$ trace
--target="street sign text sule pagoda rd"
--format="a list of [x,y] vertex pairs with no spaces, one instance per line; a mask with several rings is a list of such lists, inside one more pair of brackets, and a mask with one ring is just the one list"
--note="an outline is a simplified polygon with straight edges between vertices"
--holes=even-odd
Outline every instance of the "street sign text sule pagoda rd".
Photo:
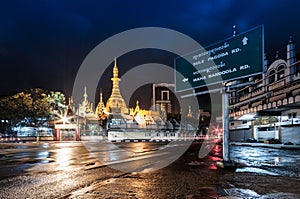
[[235,79],[243,77],[252,76],[256,74],[262,73],[263,65],[263,26],[260,26],[225,40],[196,51],[187,55],[175,59],[175,83],[177,92],[213,84],[221,83],[221,82]]

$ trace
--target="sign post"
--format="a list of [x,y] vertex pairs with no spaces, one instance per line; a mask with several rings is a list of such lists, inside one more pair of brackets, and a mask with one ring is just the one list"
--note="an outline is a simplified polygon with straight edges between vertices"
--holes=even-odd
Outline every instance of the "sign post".
[[223,124],[223,161],[225,162],[229,162],[230,160],[229,142],[229,115],[228,111],[229,101],[229,87],[225,87],[225,88],[222,93],[222,102],[223,106],[222,108]]
[[264,49],[263,42],[264,44],[263,26],[260,26],[225,40],[201,49],[184,56],[175,59],[175,91],[178,92],[185,91],[201,87],[223,83],[224,86],[222,90],[222,102],[223,106],[222,110],[223,122],[223,161],[217,162],[217,166],[231,169],[236,167],[235,163],[230,160],[229,139],[229,102],[230,86],[225,85],[229,82],[238,79],[248,77],[263,73],[263,57]]

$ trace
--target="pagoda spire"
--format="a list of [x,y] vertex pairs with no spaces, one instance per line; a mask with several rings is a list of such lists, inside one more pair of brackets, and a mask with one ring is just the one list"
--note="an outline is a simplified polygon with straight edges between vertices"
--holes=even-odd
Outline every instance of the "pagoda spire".
[[111,78],[111,79],[113,83],[113,85],[111,97],[114,96],[121,97],[119,86],[119,83],[121,79],[118,76],[118,70],[116,57],[114,61],[113,74],[113,78]]
[[103,100],[102,87],[100,90],[100,102],[102,102],[103,104]]
[[112,90],[111,95],[107,102],[106,107],[108,111],[117,113],[121,113],[126,112],[126,105],[124,100],[121,94],[119,86],[119,83],[121,80],[118,75],[119,71],[117,65],[117,60],[115,57],[114,62],[113,73],[113,77],[111,78],[112,82]]
[[69,97],[68,104],[67,112],[67,116],[70,116],[74,114],[73,111],[73,106],[72,97]]
[[118,76],[118,70],[116,56],[114,60],[113,74],[113,78],[115,78],[119,79]]
[[72,99],[73,98],[69,97],[68,104],[68,106],[72,106]]
[[96,108],[96,114],[100,119],[102,118],[103,120],[104,116],[104,112],[105,106],[103,100],[102,93],[102,89],[100,89],[100,100]]
[[87,101],[87,96],[88,98],[87,92],[86,85],[84,88],[84,101]]
[[140,108],[139,105],[139,101],[137,99],[136,104],[135,112],[139,112]]

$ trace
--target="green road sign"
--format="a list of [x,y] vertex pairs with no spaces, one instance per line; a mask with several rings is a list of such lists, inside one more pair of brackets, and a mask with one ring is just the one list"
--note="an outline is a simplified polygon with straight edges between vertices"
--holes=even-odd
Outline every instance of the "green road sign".
[[175,84],[177,92],[191,89],[236,79],[255,75],[261,73],[263,69],[263,55],[264,51],[263,40],[264,42],[263,26],[259,26],[246,32],[237,35],[230,38],[204,48],[198,50],[187,55],[182,56],[175,59]]

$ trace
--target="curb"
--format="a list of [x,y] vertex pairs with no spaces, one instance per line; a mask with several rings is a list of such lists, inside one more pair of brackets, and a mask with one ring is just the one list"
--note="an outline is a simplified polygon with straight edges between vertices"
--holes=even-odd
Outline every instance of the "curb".
[[289,145],[277,144],[273,144],[257,143],[251,143],[235,142],[231,142],[230,145],[241,146],[259,147],[271,148],[282,149],[299,150],[300,150],[300,145]]

